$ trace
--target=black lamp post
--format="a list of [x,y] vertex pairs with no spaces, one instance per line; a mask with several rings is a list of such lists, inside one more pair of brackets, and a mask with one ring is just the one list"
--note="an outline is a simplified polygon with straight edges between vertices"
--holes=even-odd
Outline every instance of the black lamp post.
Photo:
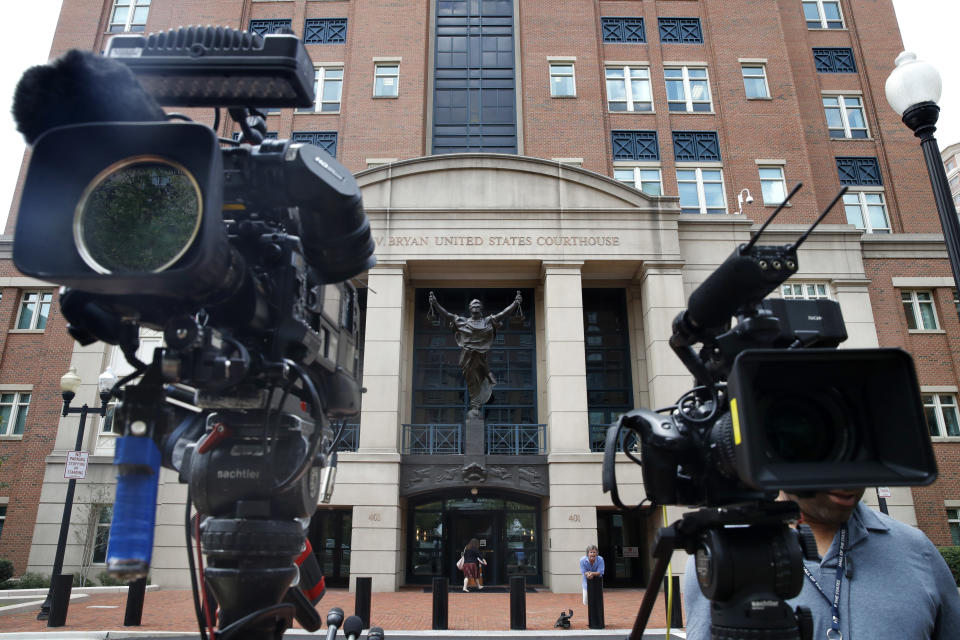
[[933,65],[916,59],[916,55],[910,52],[902,52],[896,59],[896,66],[886,81],[885,89],[888,102],[920,140],[943,231],[955,284],[960,290],[960,223],[950,192],[946,174],[934,134],[940,110],[936,102],[940,99],[942,86],[940,74]]
[[[105,416],[112,388],[118,380],[109,368],[99,376],[98,383],[101,406],[92,408],[85,404],[79,408],[71,408],[70,405],[82,381],[73,366],[61,379],[61,386],[63,403],[62,416],[65,417],[72,414],[80,414],[75,450],[82,450],[85,425],[87,414],[92,411],[97,412],[101,417]],[[55,580],[61,573],[73,503],[76,480],[71,478],[68,485],[52,574],[50,587],[36,619],[43,620],[49,619]]]

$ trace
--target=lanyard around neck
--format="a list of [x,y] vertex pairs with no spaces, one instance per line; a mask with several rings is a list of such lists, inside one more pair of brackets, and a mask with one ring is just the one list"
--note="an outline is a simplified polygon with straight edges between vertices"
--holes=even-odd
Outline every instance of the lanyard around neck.
[[842,635],[839,624],[839,604],[845,560],[845,556],[847,549],[847,541],[848,529],[845,523],[840,529],[840,543],[838,557],[834,595],[832,602],[824,591],[808,568],[804,563],[803,570],[807,577],[832,607],[832,614],[831,627],[827,631],[827,640],[842,640]]

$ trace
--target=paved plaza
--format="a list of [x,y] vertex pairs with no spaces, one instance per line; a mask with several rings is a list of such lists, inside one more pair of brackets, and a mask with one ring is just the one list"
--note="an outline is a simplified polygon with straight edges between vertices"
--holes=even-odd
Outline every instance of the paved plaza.
[[[191,594],[189,590],[155,590],[146,593],[141,627],[123,627],[126,593],[95,594],[71,601],[65,627],[48,628],[45,621],[36,620],[36,608],[0,614],[0,637],[28,637],[65,638],[109,638],[134,637],[129,632],[176,632],[179,637],[198,637]],[[495,632],[493,636],[521,634],[509,633],[510,597],[508,593],[454,592],[449,593],[448,633],[432,632],[432,595],[418,588],[389,593],[372,593],[371,624],[385,629],[387,638],[433,637],[444,636],[477,637],[484,631]],[[581,594],[560,594],[545,592],[527,593],[526,600],[527,636],[534,637],[565,635],[578,636],[626,637],[633,624],[644,591],[636,589],[607,590],[604,595],[605,629],[602,633],[588,630],[587,608],[581,603]],[[317,607],[324,618],[331,607],[340,607],[349,615],[355,611],[355,594],[342,589],[329,589]],[[659,632],[648,634],[650,638],[664,637],[665,617],[665,595],[661,593],[648,627]],[[553,630],[560,611],[574,609],[570,631]],[[80,633],[110,630],[110,634]]]

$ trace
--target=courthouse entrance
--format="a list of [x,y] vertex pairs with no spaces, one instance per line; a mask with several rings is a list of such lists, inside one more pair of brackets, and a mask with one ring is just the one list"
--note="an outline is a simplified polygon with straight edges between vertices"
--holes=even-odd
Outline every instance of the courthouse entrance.
[[483,568],[485,585],[506,584],[512,576],[524,576],[529,584],[542,584],[542,553],[540,537],[540,499],[517,495],[500,494],[495,497],[462,497],[463,491],[459,495],[427,496],[412,502],[408,512],[407,553],[407,584],[430,584],[433,577],[447,577],[453,586],[462,583],[463,575],[456,567],[456,563],[469,540],[475,538],[479,541],[481,553],[488,564]]

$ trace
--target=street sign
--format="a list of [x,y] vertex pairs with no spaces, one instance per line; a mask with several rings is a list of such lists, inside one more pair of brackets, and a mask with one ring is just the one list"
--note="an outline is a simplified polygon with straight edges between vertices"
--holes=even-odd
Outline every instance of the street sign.
[[877,494],[879,498],[891,498],[891,492],[889,487],[877,487]]
[[85,451],[68,451],[67,455],[64,476],[65,479],[84,479],[87,467],[89,453]]

